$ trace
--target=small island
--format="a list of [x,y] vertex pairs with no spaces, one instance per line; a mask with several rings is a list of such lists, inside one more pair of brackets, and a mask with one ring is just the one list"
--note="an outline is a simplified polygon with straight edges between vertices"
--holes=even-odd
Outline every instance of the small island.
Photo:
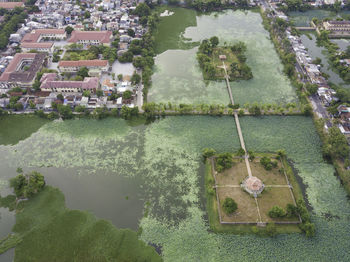
[[247,80],[254,78],[250,67],[246,63],[246,58],[245,53],[247,49],[246,45],[242,42],[239,42],[231,46],[218,46],[219,42],[219,38],[215,36],[208,39],[202,41],[198,49],[197,58],[199,65],[202,70],[204,80],[225,80],[225,74],[224,65],[226,68],[227,72],[230,81]]
[[310,217],[304,201],[303,195],[283,150],[276,154],[266,153],[257,154],[249,151],[249,159],[252,175],[248,175],[245,163],[244,151],[240,150],[236,154],[228,153],[217,154],[213,149],[204,149],[203,156],[206,160],[206,173],[205,177],[208,217],[211,230],[218,233],[233,233],[237,234],[248,233],[271,236],[278,234],[285,233],[303,232],[308,236],[312,236],[315,230],[314,226],[310,221]]

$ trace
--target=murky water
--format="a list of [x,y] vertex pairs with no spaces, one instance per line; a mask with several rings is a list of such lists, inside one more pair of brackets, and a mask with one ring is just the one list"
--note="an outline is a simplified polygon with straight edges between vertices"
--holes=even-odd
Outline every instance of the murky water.
[[[92,211],[97,217],[109,219],[118,227],[128,227],[136,229],[139,223],[143,228],[141,239],[161,245],[165,261],[232,261],[232,253],[237,261],[264,261],[268,260],[291,261],[319,261],[325,259],[333,261],[345,261],[350,259],[348,252],[350,245],[350,206],[345,193],[337,178],[333,176],[334,168],[322,161],[320,143],[311,118],[303,117],[241,117],[241,124],[248,148],[257,151],[275,151],[284,147],[307,187],[306,192],[313,211],[312,219],[316,223],[317,231],[316,237],[310,240],[299,234],[283,235],[274,239],[243,236],[214,234],[209,232],[203,202],[203,164],[201,158],[201,150],[205,147],[212,147],[220,152],[235,151],[240,147],[233,117],[182,116],[182,117],[168,117],[148,125],[140,123],[129,123],[123,120],[110,118],[101,121],[91,120],[74,120],[62,122],[50,122],[16,144],[10,145],[3,140],[0,149],[0,178],[4,181],[13,176],[17,167],[21,166],[27,171],[34,169],[42,172],[46,177],[49,184],[59,187],[65,194],[68,207]],[[7,227],[0,219],[0,228]],[[326,214],[330,215],[334,219],[325,219]],[[5,128],[7,133],[11,133],[11,128]],[[142,217],[147,209],[148,217]]]
[[337,73],[333,71],[328,62],[327,54],[327,50],[323,47],[317,46],[316,40],[316,36],[313,34],[309,34],[309,36],[313,39],[309,39],[306,35],[301,35],[301,38],[302,42],[307,49],[308,47],[308,52],[310,56],[312,59],[316,59],[317,57],[321,58],[323,66],[321,69],[321,71],[329,75],[329,77],[328,81],[335,83],[333,84],[341,85],[345,87],[350,87],[350,86],[344,83],[344,82]]
[[342,17],[345,18],[349,16],[350,12],[348,11],[344,11],[344,10],[338,13],[326,10],[318,9],[314,10],[309,10],[305,12],[293,11],[295,12],[289,12],[288,15],[290,19],[294,24],[295,26],[299,27],[310,26],[310,23],[314,17],[315,17],[321,20],[322,19],[329,18],[334,19],[338,17]]
[[[159,32],[156,36],[156,42],[160,43],[157,47],[159,54],[155,60],[155,72],[152,78],[152,86],[149,91],[148,100],[156,102],[193,103],[216,103],[225,104],[229,102],[225,82],[209,81],[204,81],[196,59],[197,48],[192,45],[215,35],[219,37],[220,44],[229,44],[240,41],[246,42],[247,48],[247,64],[251,67],[254,77],[247,81],[232,82],[231,87],[235,102],[242,104],[249,102],[276,103],[284,103],[296,100],[295,92],[288,79],[282,73],[283,68],[267,32],[263,27],[261,18],[259,13],[238,11],[228,11],[203,15],[197,15],[192,11],[186,11],[180,8],[170,8],[176,15],[161,18]],[[170,21],[173,25],[170,30]],[[176,16],[177,12],[181,15]]]

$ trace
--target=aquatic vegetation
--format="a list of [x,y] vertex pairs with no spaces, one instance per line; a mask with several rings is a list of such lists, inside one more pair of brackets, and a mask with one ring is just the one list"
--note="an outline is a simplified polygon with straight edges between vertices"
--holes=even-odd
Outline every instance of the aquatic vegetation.
[[[238,261],[256,261],[280,259],[285,260],[298,260],[317,261],[327,258],[341,261],[345,260],[346,255],[344,251],[348,247],[348,243],[336,241],[336,236],[345,241],[349,241],[350,237],[345,231],[350,229],[347,221],[349,214],[350,206],[345,193],[339,182],[332,174],[334,170],[331,166],[323,162],[320,150],[320,141],[313,125],[311,118],[303,117],[243,117],[241,123],[248,148],[256,152],[275,151],[282,148],[286,151],[307,187],[306,192],[308,200],[312,207],[312,220],[316,225],[316,235],[312,240],[308,240],[303,236],[298,234],[284,235],[279,236],[274,239],[259,238],[252,236],[222,235],[208,232],[208,226],[200,199],[191,192],[202,191],[197,187],[202,187],[200,173],[201,175],[201,162],[193,163],[190,168],[182,169],[182,173],[175,173],[169,178],[163,174],[161,178],[161,184],[173,183],[173,187],[178,185],[175,181],[180,181],[184,184],[188,181],[192,181],[192,186],[183,191],[183,197],[187,202],[187,216],[174,225],[165,217],[160,217],[152,212],[141,220],[142,234],[142,239],[162,246],[163,254],[166,261],[175,261],[183,259],[190,261],[232,261],[232,253]],[[180,132],[179,136],[172,139],[165,131],[172,130],[188,130],[186,122],[196,117],[186,117],[184,121],[185,125],[179,125],[178,120],[173,124],[168,118],[150,126],[146,132],[145,152],[146,158],[152,151],[154,162],[159,160],[169,162],[182,156],[189,160],[186,151],[190,152],[195,149],[188,146],[191,139],[187,141],[187,136],[182,137]],[[156,156],[158,150],[148,151],[148,140],[156,140],[163,135],[167,140],[166,150],[158,149],[159,157]],[[207,141],[203,146],[216,148],[215,141],[211,146]],[[336,218],[328,221],[324,218],[327,214]],[[287,259],[285,249],[288,245],[289,254]],[[240,145],[237,144],[230,149],[238,149]],[[163,154],[167,151],[172,152],[168,156]],[[198,173],[192,172],[197,166]],[[167,192],[167,198],[172,199],[168,195],[173,192]],[[159,143],[158,148],[166,147]],[[167,204],[170,209],[173,202]],[[174,145],[182,150],[175,150]]]
[[52,261],[56,260],[63,261],[85,261],[89,260],[98,261],[108,261],[112,258],[119,261],[161,261],[161,259],[152,247],[148,246],[138,239],[136,232],[126,229],[118,229],[109,222],[104,220],[97,220],[91,213],[84,211],[72,210],[65,208],[64,198],[63,194],[57,189],[48,186],[40,193],[28,201],[22,202],[18,208],[22,211],[16,214],[16,223],[13,229],[20,237],[16,244],[15,261]]
[[[196,25],[191,26],[187,25],[183,36],[194,43],[207,39],[213,36],[218,36],[220,43],[234,44],[242,40],[247,46],[247,65],[251,68],[254,78],[247,81],[231,82],[231,89],[236,102],[241,104],[254,102],[271,103],[287,103],[296,101],[296,94],[288,79],[283,73],[283,67],[271,42],[267,31],[263,28],[261,18],[259,13],[228,10],[224,12],[200,15],[196,16]],[[158,55],[155,59],[155,72],[152,77],[152,86],[149,90],[148,97],[148,102],[164,102],[196,104],[203,103],[218,103],[225,104],[229,103],[225,82],[204,81],[196,57],[197,48],[188,49],[172,44],[168,44],[166,51]],[[175,19],[174,24],[181,23],[181,18],[171,17],[162,17],[159,27],[170,19]],[[170,30],[163,35],[167,39],[171,33],[173,38],[179,39],[179,33],[175,30]],[[162,39],[159,35],[156,39]]]
[[[0,154],[3,158],[0,171],[1,178],[8,178],[8,170],[14,172],[18,166],[26,168],[46,165],[45,171],[53,175],[66,192],[73,189],[58,181],[77,175],[75,170],[80,170],[81,175],[74,185],[84,185],[81,190],[89,189],[83,194],[104,194],[103,187],[94,191],[84,186],[93,183],[90,178],[103,180],[104,174],[120,177],[130,177],[139,181],[140,185],[139,197],[145,202],[145,214],[139,224],[142,229],[141,239],[148,243],[152,243],[160,247],[165,261],[232,261],[232,253],[238,261],[274,260],[321,261],[325,258],[335,261],[344,261],[349,260],[347,252],[350,243],[349,226],[350,205],[343,188],[333,174],[333,167],[323,162],[321,151],[321,143],[311,118],[299,116],[279,117],[240,117],[247,149],[256,152],[275,152],[280,149],[284,149],[304,183],[308,202],[312,208],[311,220],[316,226],[316,236],[309,240],[300,234],[280,235],[272,239],[253,236],[223,235],[210,232],[205,210],[204,187],[204,165],[201,151],[205,148],[213,148],[217,153],[238,151],[240,146],[233,117],[183,116],[162,118],[148,125],[135,124],[130,126],[126,120],[110,118],[99,121],[93,120],[83,120],[48,123],[28,138],[13,146],[0,146]],[[127,209],[138,208],[125,204],[105,207],[115,209],[113,221],[118,221],[118,216]],[[89,208],[91,197],[81,198],[76,196],[75,207]],[[125,193],[114,202],[129,201],[124,197],[135,198],[134,194]],[[7,163],[13,169],[6,169]],[[87,176],[87,171],[95,175]],[[123,179],[116,182],[125,183]]]
[[18,143],[18,142],[27,138],[45,124],[49,121],[36,116],[30,115],[31,116],[25,115],[15,115],[13,116],[4,116],[0,117],[1,126],[0,133],[0,145],[13,145]]

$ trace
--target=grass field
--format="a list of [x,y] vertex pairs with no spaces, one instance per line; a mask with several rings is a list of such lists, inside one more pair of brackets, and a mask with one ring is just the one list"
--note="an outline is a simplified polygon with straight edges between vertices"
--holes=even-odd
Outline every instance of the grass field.
[[153,247],[148,246],[143,242],[139,240],[136,232],[126,229],[118,229],[109,222],[104,220],[99,220],[90,213],[85,211],[72,210],[65,208],[65,200],[63,195],[58,189],[46,186],[44,190],[28,201],[21,202],[17,208],[16,223],[13,229],[15,233],[22,241],[18,243],[15,249],[15,261],[115,261],[162,261],[161,257],[157,254]]

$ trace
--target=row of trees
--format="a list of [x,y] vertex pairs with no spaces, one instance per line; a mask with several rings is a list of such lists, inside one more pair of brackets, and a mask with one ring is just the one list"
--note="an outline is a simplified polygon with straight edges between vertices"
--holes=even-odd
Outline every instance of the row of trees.
[[[9,41],[9,36],[16,31],[21,23],[24,23],[25,18],[27,17],[27,13],[21,9],[16,9],[14,13],[12,14],[6,14],[5,17],[5,22],[3,22],[0,26],[0,49],[2,49],[6,48]],[[20,12],[20,13],[17,12],[21,11]]]

